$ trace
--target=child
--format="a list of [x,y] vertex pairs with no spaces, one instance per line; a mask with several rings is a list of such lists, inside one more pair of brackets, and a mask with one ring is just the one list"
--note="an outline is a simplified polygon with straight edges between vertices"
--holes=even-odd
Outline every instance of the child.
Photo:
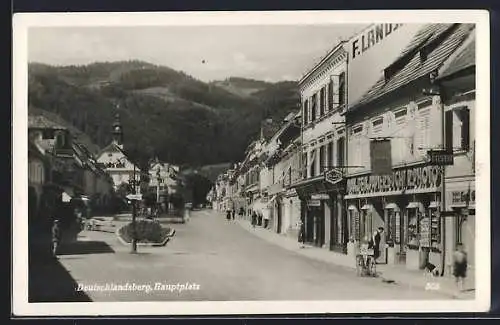
[[463,291],[464,281],[466,277],[467,265],[467,253],[463,250],[463,245],[459,243],[456,245],[456,249],[453,255],[453,272],[459,292]]

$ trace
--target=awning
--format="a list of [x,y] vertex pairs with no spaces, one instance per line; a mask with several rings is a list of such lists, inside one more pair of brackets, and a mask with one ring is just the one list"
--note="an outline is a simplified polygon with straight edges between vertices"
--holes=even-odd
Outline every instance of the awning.
[[361,209],[362,210],[368,210],[373,208],[374,207],[370,204],[366,204],[362,206]]
[[431,203],[430,201],[429,208],[436,208],[440,207],[440,202],[436,201],[432,201]]
[[409,209],[415,208],[419,208],[420,204],[419,202],[410,202],[407,206],[406,208]]
[[350,205],[348,208],[348,210],[357,210],[357,207],[354,205]]
[[386,209],[392,209],[400,211],[398,210],[400,210],[398,205],[395,203],[389,203],[383,208]]

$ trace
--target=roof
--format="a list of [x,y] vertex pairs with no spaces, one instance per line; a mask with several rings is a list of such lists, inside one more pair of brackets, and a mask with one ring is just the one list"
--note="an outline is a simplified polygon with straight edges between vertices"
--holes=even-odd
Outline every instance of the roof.
[[50,120],[44,116],[38,115],[28,115],[28,128],[48,129],[67,130],[67,128],[57,123]]
[[125,153],[116,143],[112,142],[109,145],[100,150],[100,151],[98,154],[98,156],[102,155],[102,153],[107,152],[119,152],[125,154],[123,155],[127,155]]
[[458,52],[454,58],[450,62],[443,66],[443,70],[439,78],[445,78],[450,76],[456,73],[475,66],[476,57],[475,54],[475,34],[473,34],[470,41],[467,45],[462,48],[458,50]]
[[[419,78],[423,77],[440,68],[444,63],[464,41],[474,28],[474,24],[428,24],[421,29],[415,36],[401,54],[390,66],[386,68],[385,73],[393,74],[387,77],[384,75],[367,91],[357,103],[350,107],[348,111],[351,112],[404,86]],[[422,55],[426,57],[425,60],[420,60]]]

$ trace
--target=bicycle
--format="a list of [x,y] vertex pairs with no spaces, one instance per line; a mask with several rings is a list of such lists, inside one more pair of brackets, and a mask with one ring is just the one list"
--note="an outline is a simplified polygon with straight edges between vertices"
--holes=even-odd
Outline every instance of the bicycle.
[[356,271],[358,276],[370,276],[375,277],[377,273],[376,272],[376,263],[374,255],[374,250],[369,248],[367,244],[360,246],[360,253],[356,255]]

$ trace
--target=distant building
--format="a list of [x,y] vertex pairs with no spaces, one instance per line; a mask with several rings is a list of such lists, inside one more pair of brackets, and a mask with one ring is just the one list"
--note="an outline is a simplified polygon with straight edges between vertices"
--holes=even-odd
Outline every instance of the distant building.
[[[124,150],[123,143],[123,131],[119,116],[117,113],[113,127],[112,133],[114,138],[110,144],[99,152],[97,159],[98,164],[112,177],[115,192],[122,185],[128,185],[135,186],[136,190],[136,193],[140,193],[139,183],[141,174],[139,168],[131,162]],[[134,180],[134,173],[135,175],[135,183]]]

